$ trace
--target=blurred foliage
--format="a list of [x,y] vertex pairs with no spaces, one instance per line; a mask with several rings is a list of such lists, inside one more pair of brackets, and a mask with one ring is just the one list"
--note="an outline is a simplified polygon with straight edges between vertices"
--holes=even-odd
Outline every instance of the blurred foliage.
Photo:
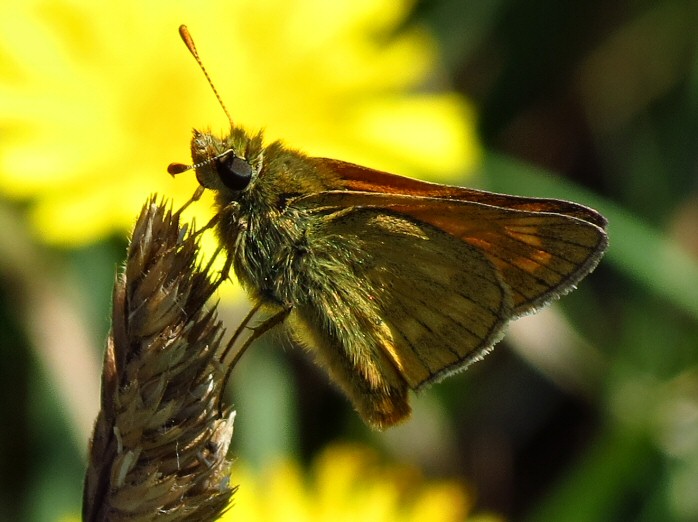
[[[405,27],[425,22],[437,35],[447,78],[433,78],[435,86],[446,80],[474,103],[479,120],[479,132],[486,151],[476,179],[463,182],[487,189],[518,194],[563,197],[595,207],[609,217],[611,248],[597,270],[555,308],[564,314],[575,355],[563,370],[577,373],[578,383],[539,364],[513,331],[484,362],[416,397],[414,420],[381,434],[370,432],[299,350],[277,348],[268,339],[246,355],[237,371],[232,392],[238,412],[236,449],[244,460],[259,467],[276,458],[290,455],[307,464],[333,440],[368,442],[393,460],[415,464],[431,477],[455,477],[468,483],[474,492],[475,511],[496,512],[512,520],[547,521],[689,521],[698,519],[698,152],[698,4],[692,0],[601,2],[418,0]],[[22,224],[23,205],[1,202],[2,253],[13,252],[23,261],[1,260],[0,335],[4,351],[0,398],[6,426],[0,435],[0,520],[51,520],[54,514],[78,511],[84,450],[77,441],[75,416],[56,400],[56,387],[32,351],[32,317],[17,317],[18,299],[33,299],[38,295],[67,297],[94,327],[92,345],[101,346],[107,327],[111,278],[123,254],[123,238],[109,239],[81,249],[59,250],[35,242]],[[33,289],[33,295],[17,296],[11,279],[17,267],[51,278],[50,288]],[[245,309],[240,304],[224,319],[233,325]],[[549,330],[539,330],[540,344],[546,344]]]

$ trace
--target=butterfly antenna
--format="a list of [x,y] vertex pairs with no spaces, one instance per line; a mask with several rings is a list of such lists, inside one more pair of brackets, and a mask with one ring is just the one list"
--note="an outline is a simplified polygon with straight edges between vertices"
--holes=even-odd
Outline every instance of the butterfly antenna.
[[233,121],[228,111],[203,64],[195,46],[193,39],[186,26],[182,24],[179,28],[179,33],[186,46],[196,61],[205,76],[217,99],[228,119],[230,123],[231,127],[233,127]]

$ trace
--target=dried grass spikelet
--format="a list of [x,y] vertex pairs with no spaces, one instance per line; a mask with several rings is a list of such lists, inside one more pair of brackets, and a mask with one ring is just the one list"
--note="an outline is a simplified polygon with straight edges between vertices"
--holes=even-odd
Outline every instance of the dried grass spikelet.
[[101,409],[95,425],[84,486],[83,517],[84,521],[215,520],[225,510],[235,489],[229,485],[230,461],[225,458],[233,431],[234,412],[218,410],[225,372],[219,362],[224,331],[215,314],[215,307],[208,311],[204,305],[215,289],[206,271],[196,266],[197,238],[179,227],[179,215],[168,210],[153,197],[145,205],[136,224],[128,250],[126,268],[114,286],[112,328],[105,353],[102,383]]

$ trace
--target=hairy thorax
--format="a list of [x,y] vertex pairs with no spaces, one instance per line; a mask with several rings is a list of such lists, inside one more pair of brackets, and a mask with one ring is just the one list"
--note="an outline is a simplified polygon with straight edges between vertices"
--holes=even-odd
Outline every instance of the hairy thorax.
[[221,210],[218,234],[232,260],[233,269],[236,275],[250,295],[257,300],[271,301],[283,306],[293,306],[298,298],[293,295],[291,282],[297,279],[298,265],[307,251],[305,243],[305,226],[306,220],[302,214],[289,208],[259,208],[259,202],[251,203],[243,198],[235,204],[230,204]]

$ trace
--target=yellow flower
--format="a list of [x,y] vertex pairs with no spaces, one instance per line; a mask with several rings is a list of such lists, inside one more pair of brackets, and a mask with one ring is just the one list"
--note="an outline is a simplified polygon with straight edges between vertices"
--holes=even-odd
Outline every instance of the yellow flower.
[[316,460],[308,476],[304,476],[297,464],[286,462],[273,466],[263,478],[255,477],[241,465],[234,465],[233,480],[240,485],[233,498],[232,507],[221,520],[225,521],[286,522],[348,522],[352,521],[373,522],[447,522],[466,521],[493,522],[500,519],[489,516],[474,516],[469,513],[472,508],[472,499],[463,485],[456,481],[426,481],[416,468],[405,466],[389,466],[381,463],[375,454],[366,448],[354,446],[333,446],[323,452]]
[[[411,2],[388,0],[312,0],[158,1],[84,2],[76,0],[6,2],[0,22],[0,193],[29,202],[31,221],[42,238],[53,243],[74,244],[96,240],[109,233],[127,231],[147,195],[155,190],[183,202],[195,189],[194,175],[171,179],[164,170],[171,161],[187,162],[191,127],[226,131],[228,124],[205,81],[176,35],[178,25],[186,22],[197,41],[199,51],[237,123],[251,129],[266,128],[267,141],[278,138],[309,153],[339,158],[407,175],[455,176],[473,167],[479,155],[468,105],[454,93],[423,93],[417,88],[437,83],[436,50],[428,33],[418,28],[390,36],[407,15]],[[204,223],[209,212],[207,203],[199,203],[194,209]]]

